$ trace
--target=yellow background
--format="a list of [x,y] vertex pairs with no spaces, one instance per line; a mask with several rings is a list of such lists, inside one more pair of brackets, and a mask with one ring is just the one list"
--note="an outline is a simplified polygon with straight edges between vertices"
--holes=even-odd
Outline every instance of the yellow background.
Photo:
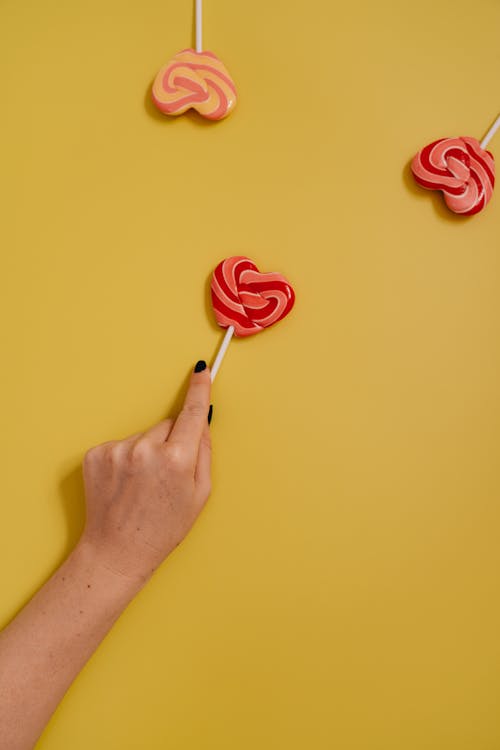
[[[205,0],[204,45],[219,54],[238,84],[240,103],[228,121],[212,124],[191,116],[168,120],[149,104],[151,81],[162,63],[192,40],[191,2],[92,0],[4,0],[0,9],[2,271],[2,622],[6,622],[53,570],[78,538],[84,512],[79,463],[88,446],[137,431],[175,408],[195,360],[213,357],[221,337],[207,305],[207,279],[216,262],[230,254],[249,254],[263,270],[283,271],[297,288],[297,307],[282,324],[256,337],[233,342],[213,391],[214,492],[194,531],[126,612],[69,692],[40,742],[41,750],[212,750],[492,750],[500,747],[500,604],[500,464],[500,196],[473,219],[456,218],[444,209],[441,196],[418,189],[408,175],[408,160],[427,142],[446,135],[483,135],[500,108],[498,36],[500,5],[492,0],[313,2]],[[500,153],[500,135],[490,148]]]

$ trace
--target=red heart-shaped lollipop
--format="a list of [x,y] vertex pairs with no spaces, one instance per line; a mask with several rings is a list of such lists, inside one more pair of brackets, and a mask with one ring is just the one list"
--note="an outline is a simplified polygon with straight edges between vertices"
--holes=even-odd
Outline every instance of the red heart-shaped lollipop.
[[224,339],[211,368],[211,379],[214,380],[233,334],[243,337],[257,333],[279,321],[289,313],[295,301],[295,295],[293,289],[286,279],[279,273],[261,273],[253,262],[248,257],[234,256],[221,261],[214,271],[211,284],[212,303],[217,322],[220,326],[227,329]]
[[411,167],[415,180],[425,189],[442,191],[446,205],[453,212],[463,215],[473,215],[482,210],[492,197],[495,180],[495,167],[493,154],[485,149],[500,127],[500,116],[498,116],[481,141],[471,137],[442,138],[431,143],[418,152],[412,160]]
[[444,138],[433,142],[417,153],[412,162],[411,167],[415,180],[423,187],[432,190],[442,190],[447,207],[457,214],[472,215],[481,211],[492,197],[495,179],[494,155],[485,150],[476,138],[468,137],[459,138]]
[[215,269],[211,283],[212,303],[217,322],[222,328],[234,327],[235,334],[240,337],[248,336],[259,332],[284,318],[292,309],[295,299],[293,288],[280,273],[261,273],[253,262],[249,258],[241,256],[233,256],[222,261]]

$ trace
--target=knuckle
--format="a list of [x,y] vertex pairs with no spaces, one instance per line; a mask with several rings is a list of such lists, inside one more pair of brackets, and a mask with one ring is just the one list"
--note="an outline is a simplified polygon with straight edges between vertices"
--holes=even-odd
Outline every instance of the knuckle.
[[97,448],[98,447],[94,446],[90,448],[85,452],[83,460],[84,464],[89,464],[93,462],[95,460],[97,451]]
[[196,418],[204,416],[207,410],[207,408],[204,403],[200,399],[188,401],[184,406],[183,411],[187,416]]
[[84,455],[83,462],[83,470],[86,475],[107,472],[121,465],[123,459],[122,442],[118,441],[109,441],[89,448]]
[[190,467],[189,461],[185,451],[181,445],[171,444],[168,449],[166,458],[168,467],[171,472],[180,473],[186,472]]
[[102,458],[106,445],[102,443],[101,445],[93,446],[87,450],[84,456],[83,462],[85,466],[89,467],[94,465],[99,462]]
[[131,448],[128,455],[129,465],[134,468],[142,466],[147,463],[151,453],[151,447],[147,440],[139,439]]
[[106,449],[105,454],[107,462],[115,466],[121,463],[122,455],[121,445],[118,441],[109,444]]

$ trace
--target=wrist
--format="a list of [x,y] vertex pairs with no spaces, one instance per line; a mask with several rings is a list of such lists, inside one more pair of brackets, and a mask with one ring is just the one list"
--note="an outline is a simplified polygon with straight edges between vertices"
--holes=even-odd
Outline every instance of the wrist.
[[104,554],[99,550],[83,535],[69,556],[68,562],[74,573],[75,577],[89,594],[92,592],[96,598],[104,598],[111,604],[115,603],[124,608],[144,586],[146,579],[139,576],[130,576],[115,568],[111,565]]

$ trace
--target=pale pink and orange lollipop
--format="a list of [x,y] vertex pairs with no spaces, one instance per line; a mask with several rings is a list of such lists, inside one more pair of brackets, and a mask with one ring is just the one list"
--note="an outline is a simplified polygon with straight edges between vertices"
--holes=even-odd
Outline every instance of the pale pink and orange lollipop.
[[205,118],[212,120],[219,120],[227,117],[234,108],[237,98],[235,85],[226,67],[214,53],[202,50],[202,0],[196,0],[196,49],[189,48],[177,53],[158,73],[153,83],[152,94],[153,101],[160,111],[168,115],[179,115],[192,108]]

